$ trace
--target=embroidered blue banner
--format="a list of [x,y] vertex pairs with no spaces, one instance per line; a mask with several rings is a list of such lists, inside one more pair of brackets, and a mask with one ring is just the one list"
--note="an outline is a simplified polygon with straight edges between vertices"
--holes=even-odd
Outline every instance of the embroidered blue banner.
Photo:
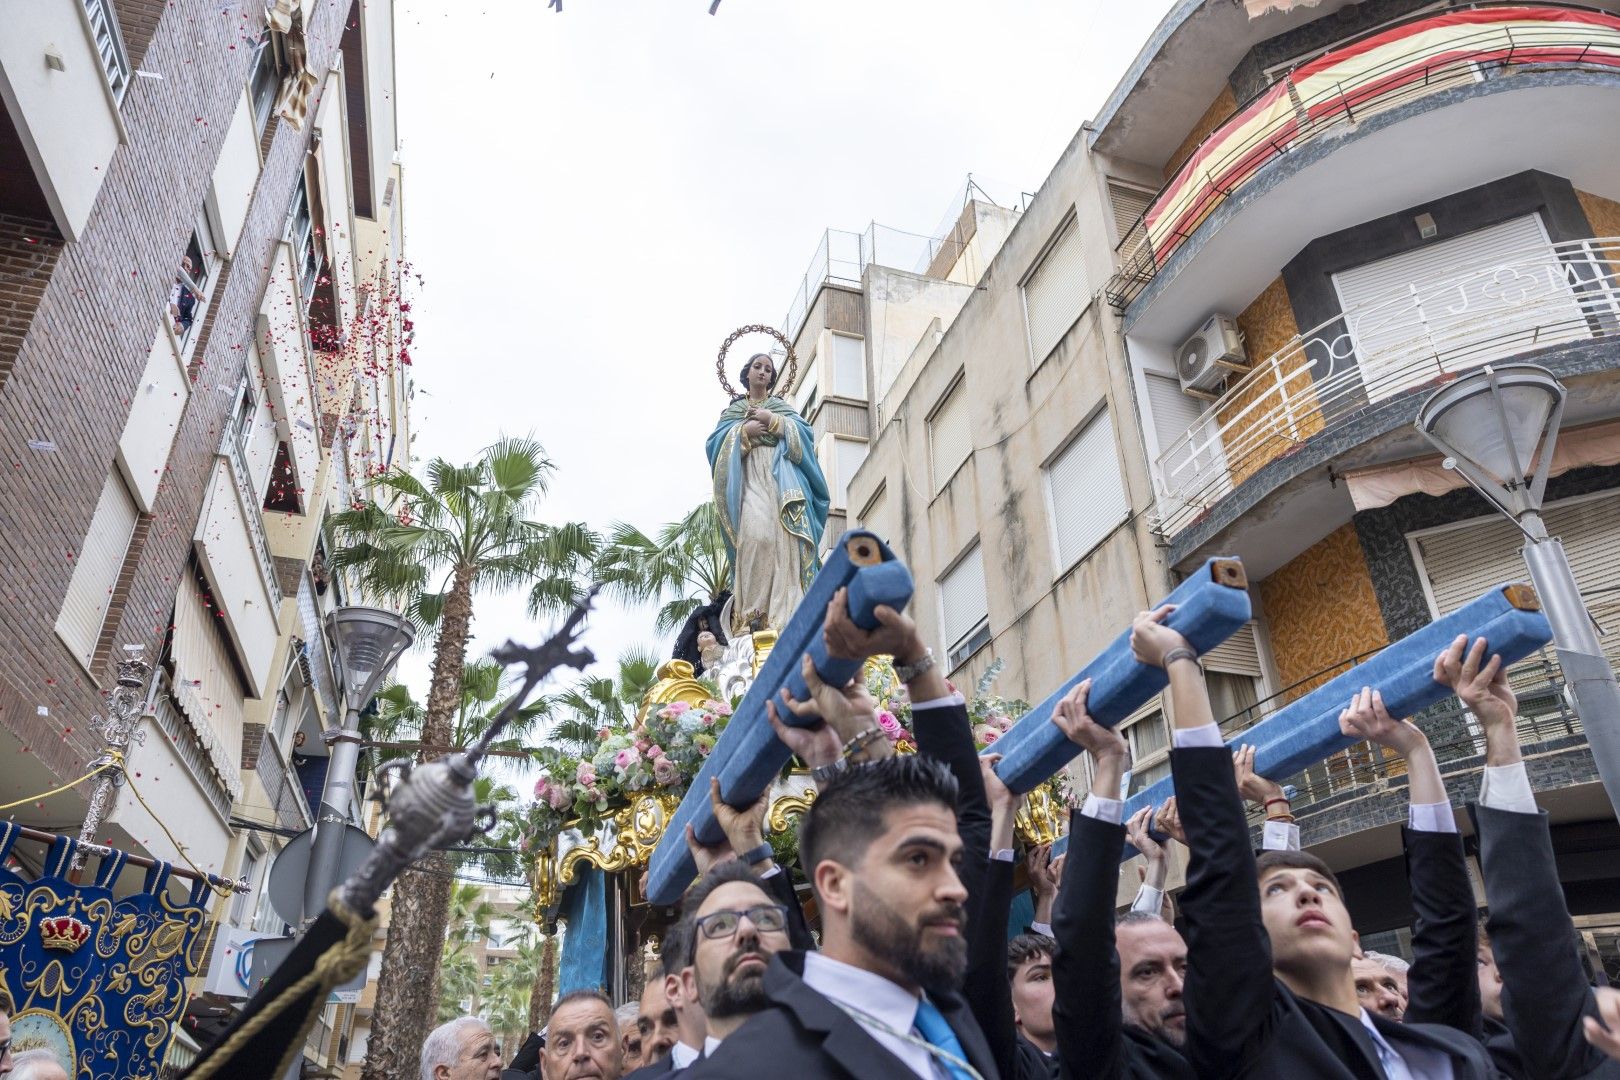
[[[120,851],[101,859],[92,883],[75,885],[67,877],[78,842],[59,836],[49,847],[41,876],[31,881],[0,865],[0,975],[16,1006],[11,1018],[14,1050],[47,1047],[81,1080],[139,1080],[155,1078],[187,999],[186,980],[197,974],[205,958],[208,884],[200,881],[178,903],[168,892],[172,867],[165,863],[148,870],[141,891],[116,899],[112,890],[129,857]],[[20,832],[14,823],[0,823],[0,863],[8,855]]]

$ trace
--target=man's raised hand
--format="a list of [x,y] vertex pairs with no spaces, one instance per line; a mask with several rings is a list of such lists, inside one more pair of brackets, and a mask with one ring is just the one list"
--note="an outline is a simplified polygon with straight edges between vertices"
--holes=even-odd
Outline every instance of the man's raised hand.
[[1352,696],[1347,707],[1341,711],[1339,719],[1340,730],[1345,735],[1366,740],[1395,751],[1404,758],[1428,746],[1427,738],[1411,721],[1392,717],[1385,706],[1380,691],[1365,686],[1360,692]]

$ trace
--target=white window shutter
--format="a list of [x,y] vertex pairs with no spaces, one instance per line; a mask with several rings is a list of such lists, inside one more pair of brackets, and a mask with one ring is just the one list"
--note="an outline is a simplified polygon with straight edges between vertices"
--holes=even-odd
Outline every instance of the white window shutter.
[[1333,274],[1333,281],[1347,320],[1362,378],[1374,402],[1435,378],[1437,353],[1445,371],[1468,369],[1516,355],[1529,348],[1589,338],[1592,332],[1538,214],[1532,214]]
[[1071,217],[1023,284],[1023,291],[1029,339],[1033,362],[1039,363],[1052,351],[1085,308],[1090,294],[1084,263],[1084,251],[1076,224]]
[[939,492],[972,451],[971,425],[964,384],[960,379],[928,421],[930,448],[934,490]]
[[1200,659],[1205,669],[1251,677],[1256,679],[1263,678],[1255,623],[1251,621],[1242,626],[1227,640],[1205,652]]
[[939,582],[943,619],[942,627],[948,648],[953,649],[973,632],[975,628],[987,618],[987,595],[981,545],[975,544],[971,551],[965,556]]
[[138,519],[137,506],[116,465],[107,476],[88,531],[76,556],[74,569],[55,629],[81,662],[88,666],[92,660],[116,583]]
[[832,332],[832,392],[838,396],[865,401],[867,397],[865,359],[863,339]]
[[1119,454],[1106,408],[1090,420],[1081,431],[1052,461],[1046,469],[1059,573],[1065,571],[1118,526],[1130,513],[1119,465]]
[[[1547,506],[1542,514],[1549,533],[1562,541],[1577,583],[1592,614],[1607,633],[1600,641],[1611,663],[1620,663],[1620,602],[1620,493],[1609,493],[1598,497],[1570,500]],[[1525,537],[1508,519],[1492,518],[1415,537],[1439,616],[1453,611],[1500,583],[1531,580],[1520,551]]]

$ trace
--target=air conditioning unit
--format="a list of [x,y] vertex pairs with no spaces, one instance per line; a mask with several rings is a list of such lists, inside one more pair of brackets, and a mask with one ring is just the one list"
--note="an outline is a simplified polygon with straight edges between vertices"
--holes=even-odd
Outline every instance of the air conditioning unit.
[[1233,371],[1247,371],[1247,364],[1241,334],[1233,317],[1218,313],[1211,316],[1194,335],[1177,349],[1176,366],[1182,389],[1187,392],[1210,391]]

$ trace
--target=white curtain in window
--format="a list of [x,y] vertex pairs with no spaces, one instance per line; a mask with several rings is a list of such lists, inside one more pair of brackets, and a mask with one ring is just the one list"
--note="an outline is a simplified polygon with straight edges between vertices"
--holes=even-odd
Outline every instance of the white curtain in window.
[[842,334],[832,333],[833,393],[839,396],[865,401],[867,396],[865,360],[863,339]]

